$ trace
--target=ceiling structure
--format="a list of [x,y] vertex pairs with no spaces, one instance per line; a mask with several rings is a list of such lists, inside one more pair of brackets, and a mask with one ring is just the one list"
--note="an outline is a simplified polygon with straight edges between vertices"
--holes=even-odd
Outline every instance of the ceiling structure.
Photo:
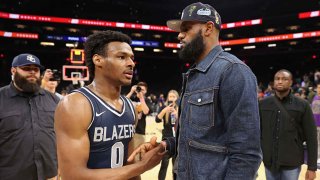
[[[3,18],[1,13],[22,14],[88,20],[150,25],[165,26],[167,20],[180,18],[183,8],[194,1],[188,0],[73,0],[43,0],[39,1],[31,0],[3,0],[0,7],[0,32],[17,32],[37,34],[38,39],[0,37],[0,57],[1,71],[8,71],[13,57],[18,53],[29,52],[36,54],[43,60],[46,66],[58,68],[67,63],[66,60],[69,56],[70,48],[66,47],[66,43],[73,43],[79,48],[83,47],[82,42],[72,41],[61,41],[48,39],[48,36],[58,36],[85,37],[96,31],[109,29],[121,31],[131,36],[133,40],[146,41],[156,41],[161,52],[154,52],[154,47],[144,47],[144,51],[135,51],[140,80],[152,81],[146,77],[152,74],[155,82],[160,81],[164,78],[180,78],[180,73],[188,69],[184,62],[178,61],[177,54],[172,51],[179,48],[168,48],[164,47],[165,42],[177,43],[177,33],[168,31],[159,31],[140,29],[132,29],[94,25],[85,25],[35,21]],[[248,39],[248,43],[253,40],[249,38],[294,34],[305,32],[320,32],[320,16],[300,19],[298,14],[302,12],[320,11],[320,0],[209,0],[205,0],[201,2],[210,4],[218,11],[221,16],[223,24],[249,20],[262,19],[262,23],[256,25],[223,29],[220,34],[221,42],[243,39]],[[266,81],[273,75],[265,76],[265,74],[281,67],[293,70],[295,66],[311,68],[320,66],[314,59],[319,60],[320,34],[306,38],[299,38],[280,40],[268,40],[258,43],[249,43],[233,45],[222,45],[225,49],[236,55],[250,66],[261,81]],[[56,46],[40,46],[41,41],[54,42]],[[1,72],[1,76],[8,81],[9,76]],[[246,50],[244,46],[252,46]],[[303,73],[304,69],[297,69]],[[167,76],[162,72],[168,72]]]

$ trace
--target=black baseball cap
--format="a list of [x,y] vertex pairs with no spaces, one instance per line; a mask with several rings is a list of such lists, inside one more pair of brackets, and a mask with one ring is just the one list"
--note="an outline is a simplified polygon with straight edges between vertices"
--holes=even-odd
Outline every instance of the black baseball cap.
[[182,22],[187,21],[192,21],[205,22],[212,21],[217,29],[221,31],[221,18],[217,11],[210,5],[208,4],[204,4],[200,2],[199,2],[188,5],[186,8],[185,7],[182,13],[181,19],[169,20],[167,22],[167,27],[175,31],[180,32],[180,27]]
[[34,55],[26,53],[18,55],[15,57],[14,58],[12,63],[12,67],[17,67],[29,65],[35,65],[42,69],[44,69],[44,68],[40,63],[40,62],[39,58]]

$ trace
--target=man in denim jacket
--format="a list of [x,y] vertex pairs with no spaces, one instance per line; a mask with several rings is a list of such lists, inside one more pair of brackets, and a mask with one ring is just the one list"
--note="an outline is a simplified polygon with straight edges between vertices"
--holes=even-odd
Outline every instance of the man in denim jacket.
[[174,170],[178,179],[253,179],[256,172],[259,167],[261,160],[259,120],[256,79],[250,68],[237,58],[229,53],[224,52],[219,43],[219,32],[221,28],[221,20],[219,15],[215,9],[208,4],[194,3],[185,8],[182,14],[181,20],[171,20],[167,22],[168,27],[173,30],[179,32],[178,38],[181,44],[180,58],[196,62],[183,76],[182,98],[177,141],[168,139],[167,144],[168,149],[176,142],[177,150],[176,154],[177,160],[174,166]]
[[[207,4],[197,3],[193,3],[184,9],[182,15],[181,20],[171,20],[167,22],[168,27],[173,30],[179,32],[178,38],[181,44],[180,58],[196,62],[183,76],[183,85],[181,97],[179,123],[178,121],[177,139],[173,138],[167,138],[164,142],[169,153],[176,156],[176,161],[174,167],[176,179],[181,180],[209,180],[232,179],[242,180],[253,179],[260,164],[262,158],[260,146],[260,129],[256,79],[250,68],[237,58],[229,53],[224,52],[219,43],[219,32],[221,28],[221,20],[219,15],[216,10]],[[141,146],[136,151],[143,152],[154,146],[150,145]]]

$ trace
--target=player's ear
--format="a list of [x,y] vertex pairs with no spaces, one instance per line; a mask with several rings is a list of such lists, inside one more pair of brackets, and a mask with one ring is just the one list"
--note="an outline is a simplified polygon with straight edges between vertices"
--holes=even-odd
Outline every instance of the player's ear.
[[93,63],[97,66],[101,66],[102,60],[103,62],[103,57],[101,55],[95,54],[94,54],[92,58]]

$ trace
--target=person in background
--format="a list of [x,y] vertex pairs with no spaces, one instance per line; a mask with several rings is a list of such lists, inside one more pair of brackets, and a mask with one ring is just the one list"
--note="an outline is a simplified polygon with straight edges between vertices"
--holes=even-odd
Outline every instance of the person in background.
[[57,92],[56,93],[56,89],[59,83],[60,79],[57,79],[59,78],[53,76],[52,71],[53,70],[48,69],[47,68],[44,72],[43,80],[46,77],[51,76],[48,81],[42,81],[43,84],[41,85],[42,87],[43,88],[48,91],[54,94],[61,99],[63,98],[63,96]]
[[264,98],[264,94],[262,90],[261,90],[259,87],[257,91],[258,95],[257,93],[258,100],[262,100]]
[[318,155],[317,164],[320,164],[320,82],[316,87],[316,95],[315,95],[311,104],[313,114],[315,121],[315,123],[317,127],[317,133],[318,149]]
[[41,88],[44,88],[49,81],[51,77],[52,79],[53,75],[53,71],[51,69],[47,69],[42,73],[44,74],[40,77],[42,78],[41,81]]
[[310,76],[309,78],[308,74],[304,74],[303,77],[303,81],[301,83],[301,87],[306,88],[310,87],[308,86],[313,86],[312,82],[310,80]]
[[61,95],[64,96],[68,95],[68,91],[65,89],[64,89],[61,91]]
[[307,99],[310,104],[311,104],[313,100],[316,95],[316,91],[315,93],[314,88],[315,87],[312,86],[308,87],[308,94]]
[[46,84],[45,82],[46,86],[45,84],[44,89],[52,93],[58,97],[60,99],[64,98],[63,97],[62,95],[57,92],[56,93],[56,89],[59,83],[58,84],[58,80],[50,79]]
[[264,92],[264,97],[268,97],[274,95],[273,84],[273,82],[270,82],[267,87],[267,88]]
[[160,93],[158,100],[158,105],[160,109],[164,104],[165,102],[164,94]]
[[301,94],[298,92],[294,92],[293,95],[297,97],[301,98]]
[[146,95],[148,88],[148,86],[146,82],[138,82],[136,85],[132,86],[130,92],[125,96],[128,98],[132,98],[135,106],[135,108],[138,114],[137,116],[138,118],[138,122],[137,122],[134,140],[134,147],[136,147],[145,142],[146,142],[145,138],[146,126],[146,118],[150,111],[151,106],[150,102],[146,99]]
[[84,86],[85,86],[85,82],[82,80],[81,79],[81,75],[79,74],[75,74],[72,78],[72,80],[70,84],[65,88],[68,94],[72,92],[76,89],[78,89]]
[[34,55],[25,53],[17,56],[13,59],[11,73],[13,78],[10,84],[0,89],[0,179],[3,180],[39,180],[54,179],[57,173],[56,139],[54,129],[54,111],[60,99],[56,96],[40,87],[41,82],[40,75],[40,69],[42,69],[39,58]]
[[274,76],[274,87],[275,95],[265,98],[260,101],[261,133],[261,143],[267,180],[298,180],[301,169],[301,166],[304,162],[304,153],[303,142],[306,141],[308,158],[307,161],[308,169],[305,175],[305,180],[312,180],[316,178],[317,160],[317,135],[315,123],[310,105],[306,100],[295,96],[291,92],[291,87],[293,82],[293,78],[290,71],[283,69],[276,72]]
[[318,69],[317,69],[314,74],[314,82],[316,85],[320,83],[320,70]]
[[305,87],[301,87],[300,89],[299,87],[299,92],[301,96],[301,98],[305,99],[306,101],[307,99],[308,93],[308,89]]
[[158,112],[159,108],[157,100],[157,96],[154,94],[150,94],[148,97],[150,104],[151,108],[150,109],[152,113],[151,115],[154,116],[156,116]]
[[[168,93],[166,101],[162,107],[159,110],[155,120],[157,122],[163,122],[162,139],[164,139],[170,137],[175,137],[175,124],[178,118],[178,106],[177,101],[179,97],[178,91],[174,90],[170,90]],[[161,162],[161,166],[159,171],[158,178],[160,180],[165,180],[168,166],[170,158],[169,154],[165,155]],[[174,164],[175,157],[172,158],[172,163]]]

